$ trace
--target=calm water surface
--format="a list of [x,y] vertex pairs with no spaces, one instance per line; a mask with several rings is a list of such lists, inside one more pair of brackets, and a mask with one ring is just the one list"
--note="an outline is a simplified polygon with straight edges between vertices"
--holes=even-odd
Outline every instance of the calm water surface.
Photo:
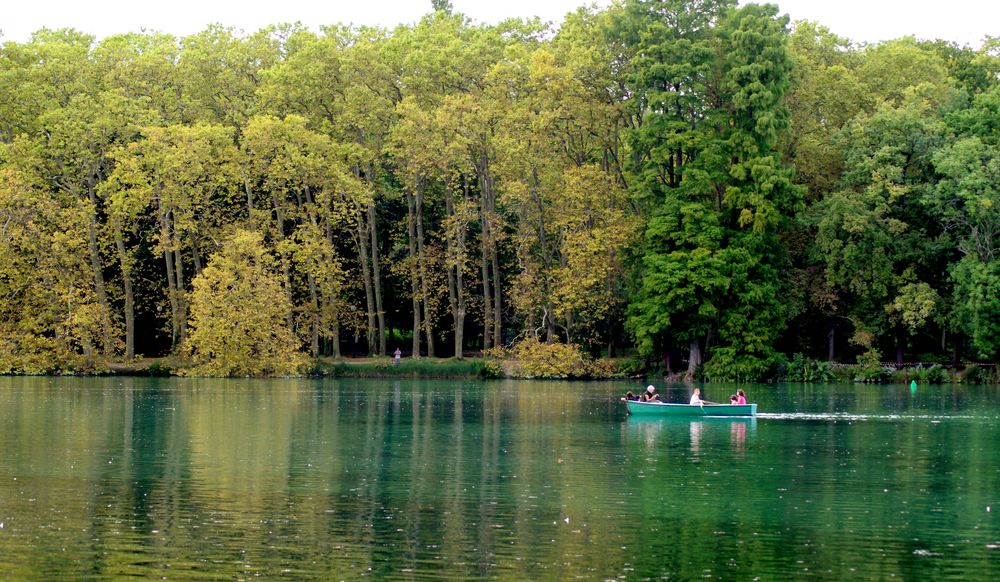
[[[761,414],[756,420],[630,420],[617,398],[630,385],[599,383],[136,379],[0,378],[0,578],[155,578],[398,579],[844,579],[986,580],[1000,575],[1000,392],[996,387],[815,386],[789,385],[747,387]],[[723,401],[735,386],[707,385],[707,397]],[[666,392],[674,401],[688,398],[683,386]]]

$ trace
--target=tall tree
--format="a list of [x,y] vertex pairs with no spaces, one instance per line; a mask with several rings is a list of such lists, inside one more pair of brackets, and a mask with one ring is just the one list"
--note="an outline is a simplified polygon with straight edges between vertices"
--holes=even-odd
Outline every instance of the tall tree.
[[871,117],[859,117],[850,126],[844,189],[831,194],[813,209],[818,224],[817,245],[825,263],[827,280],[845,297],[846,314],[854,323],[856,344],[870,355],[869,360],[878,361],[878,345],[871,342],[886,335],[896,338],[896,359],[902,361],[905,329],[892,306],[897,300],[904,301],[907,285],[935,280],[943,248],[938,240],[936,225],[921,202],[933,175],[932,156],[941,144],[942,128],[932,103],[917,99],[900,108],[885,105]]
[[81,363],[79,355],[96,356],[95,346],[100,343],[105,323],[101,307],[95,296],[87,242],[88,217],[85,210],[71,194],[47,189],[44,161],[37,148],[27,140],[22,139],[10,144],[0,145],[0,299],[0,369],[4,372],[35,373],[71,369]]
[[258,116],[251,119],[243,131],[244,169],[247,195],[257,203],[251,210],[252,218],[275,242],[283,277],[285,291],[290,303],[295,304],[297,274],[305,281],[301,294],[308,299],[299,311],[308,330],[307,342],[314,356],[319,356],[321,340],[330,339],[334,355],[340,356],[340,330],[344,322],[347,278],[336,243],[336,236],[344,224],[350,225],[359,207],[370,200],[362,183],[349,174],[343,161],[337,158],[335,144],[325,135],[308,129],[304,117],[291,115],[282,120],[267,116]]
[[[45,131],[45,152],[54,185],[77,200],[87,218],[87,243],[96,297],[101,308],[103,325],[102,350],[107,354],[114,353],[116,327],[112,322],[112,306],[104,272],[106,268],[100,249],[100,239],[105,230],[109,230],[117,245],[123,237],[114,219],[109,222],[110,229],[105,229],[103,217],[105,213],[104,202],[99,193],[99,187],[111,171],[112,161],[110,154],[114,148],[123,146],[138,136],[139,124],[151,118],[138,102],[127,100],[118,91],[106,91],[95,95],[80,95],[75,97],[64,107],[52,110],[40,118]],[[122,271],[125,300],[125,352],[127,357],[134,357],[135,322],[131,275],[123,257],[119,252],[119,265]]]
[[118,164],[110,177],[121,189],[120,195],[128,199],[122,206],[151,213],[155,216],[156,232],[152,235],[162,256],[165,269],[167,296],[170,307],[171,342],[175,348],[186,336],[188,278],[186,274],[186,265],[193,265],[196,274],[201,271],[206,246],[212,241],[212,232],[221,227],[237,198],[238,186],[237,154],[231,130],[215,125],[198,124],[191,126],[148,127],[142,130],[142,138],[115,152]]
[[[724,13],[711,44],[722,58],[707,83],[695,130],[679,141],[694,146],[678,172],[677,156],[652,155],[643,168],[644,184],[666,194],[647,232],[643,285],[630,322],[640,346],[647,353],[654,348],[657,336],[675,327],[689,343],[689,375],[693,372],[712,333],[719,339],[706,371],[711,377],[762,378],[768,371],[775,354],[774,343],[784,321],[778,275],[785,259],[777,234],[799,203],[801,191],[791,183],[791,172],[782,166],[776,150],[778,137],[787,124],[782,98],[788,84],[790,62],[785,47],[787,18],[776,17],[776,7],[751,5]],[[672,289],[663,283],[676,283]]]
[[955,237],[960,258],[950,264],[951,279],[954,285],[952,300],[952,327],[968,335],[979,357],[991,359],[1000,354],[1000,304],[998,290],[1000,286],[1000,190],[997,186],[1000,175],[1000,89],[995,87],[987,92],[977,96],[969,107],[957,110],[945,118],[957,138],[933,153],[933,165],[941,178],[931,190],[925,191],[925,202],[934,216],[940,216],[947,231]]

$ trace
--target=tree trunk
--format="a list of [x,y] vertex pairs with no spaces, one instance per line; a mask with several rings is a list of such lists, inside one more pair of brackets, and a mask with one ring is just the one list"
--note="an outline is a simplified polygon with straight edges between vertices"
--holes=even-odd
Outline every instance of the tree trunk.
[[118,254],[123,281],[125,308],[126,341],[125,354],[126,358],[133,358],[135,354],[135,305],[134,292],[131,274],[131,266],[128,253],[125,246],[120,224],[117,219],[112,218],[112,223],[116,247]]
[[835,353],[835,336],[836,324],[832,317],[828,323],[827,341],[828,339],[828,362],[833,362]]
[[244,186],[245,190],[248,214],[248,221],[253,225],[253,212],[254,208],[253,199],[253,191],[250,182],[249,178],[244,174]]
[[192,256],[195,272],[195,276],[200,275],[203,269],[203,263],[202,265],[201,255],[199,251],[196,239],[193,237],[191,237],[191,244]]
[[427,261],[424,240],[424,232],[422,215],[423,193],[422,184],[418,183],[415,199],[415,210],[417,241],[417,246],[423,314],[423,324],[426,341],[428,357],[433,357],[435,353],[433,331],[433,318],[430,309]]
[[106,285],[103,274],[103,268],[96,237],[97,226],[96,207],[96,194],[92,186],[88,188],[91,207],[88,213],[88,248],[93,275],[96,295],[101,312],[101,337],[103,353],[109,355],[113,353],[114,347],[110,318],[110,307],[107,296]]
[[480,177],[480,221],[481,225],[480,250],[483,303],[483,349],[487,350],[493,347],[492,337],[493,321],[493,308],[489,269],[490,269],[489,251],[491,234],[490,233],[489,205],[487,200],[488,194],[483,187],[483,182]]
[[491,247],[494,299],[493,310],[493,331],[494,335],[493,342],[495,346],[502,346],[502,314],[501,295],[502,297],[499,262],[495,241]]
[[488,253],[486,247],[485,232],[486,228],[484,225],[481,243],[481,267],[483,302],[483,346],[484,350],[488,350],[493,346],[492,339],[493,315],[492,306],[492,295],[490,285]]
[[408,248],[410,263],[410,272],[413,318],[413,324],[412,331],[413,335],[412,346],[413,358],[417,360],[420,356],[421,310],[419,294],[419,277],[417,269],[417,257],[415,241],[416,236],[415,217],[415,201],[412,193],[407,192],[406,196],[408,208],[407,226],[408,230]]
[[163,209],[160,216],[160,242],[166,267],[168,297],[171,310],[171,350],[176,349],[180,340],[180,332],[178,324],[179,318],[178,314],[179,310],[176,279],[174,269],[174,263],[170,246],[170,234],[169,217],[167,211]]
[[[449,308],[453,318],[453,330],[457,338],[458,331],[457,327],[458,319],[457,294],[457,285],[454,272],[450,265],[446,269],[448,285]],[[452,251],[452,242],[449,236],[447,242],[448,247],[447,252],[448,261],[451,261]]]
[[176,236],[176,228],[173,232],[174,235],[173,252],[175,266],[175,272],[177,291],[179,338],[180,343],[184,342],[186,338],[187,310],[186,298],[184,297],[185,289],[185,282],[184,269],[179,239]]
[[385,317],[382,300],[379,253],[377,234],[377,226],[375,209],[374,204],[368,207],[368,212],[369,218],[368,222],[371,239],[371,248],[372,270],[376,312],[378,324],[378,355],[386,355],[386,332]]
[[493,224],[496,213],[496,195],[490,167],[490,159],[488,153],[488,136],[484,133],[481,137],[481,148],[474,158],[475,168],[479,182],[481,197],[481,215],[482,227],[484,322],[484,348],[502,345],[502,307],[501,300],[502,294],[498,252],[498,237]]
[[367,336],[368,352],[371,356],[378,350],[375,343],[376,325],[374,294],[372,284],[372,279],[368,254],[368,230],[365,212],[358,216],[358,221],[355,238],[358,249],[363,284],[365,291],[367,323]]
[[[540,180],[536,168],[532,168],[529,184],[535,208],[538,212],[537,225],[537,236],[542,259],[542,264],[547,275],[553,272],[553,256],[547,241],[548,237],[545,225],[545,207],[539,191]],[[556,335],[555,310],[553,302],[549,299],[545,305],[547,329],[546,343],[555,343],[558,339]]]
[[453,317],[454,335],[454,357],[459,360],[463,359],[464,337],[464,324],[466,307],[464,292],[463,268],[465,257],[465,238],[466,230],[464,216],[460,216],[460,211],[456,206],[454,192],[450,186],[446,186],[446,211],[452,222],[451,227],[452,231],[446,236],[448,262],[447,267],[449,290],[449,301]]
[[[282,251],[279,254],[284,284],[284,291],[289,303],[293,305],[291,290],[291,270],[290,261],[286,252]],[[278,243],[285,239],[284,229],[284,217],[279,205],[279,200],[272,196],[272,202],[274,206],[275,217],[277,221],[276,227]],[[293,315],[290,311],[286,317],[286,324],[288,328],[294,330],[294,322]]]
[[554,306],[551,301],[547,301],[545,305],[546,328],[546,343],[552,344],[556,342],[557,339],[556,334],[556,325],[554,315]]
[[689,382],[694,379],[696,372],[696,368],[702,364],[702,354],[699,342],[696,338],[689,343],[689,359],[688,368],[686,374],[686,378]]
[[903,365],[904,345],[904,339],[902,330],[897,332],[896,355],[896,363],[899,368]]
[[320,342],[319,326],[320,310],[319,300],[315,278],[314,274],[308,274],[307,278],[310,294],[311,310],[312,308],[311,319],[311,353],[314,358],[318,358],[320,354],[319,350]]

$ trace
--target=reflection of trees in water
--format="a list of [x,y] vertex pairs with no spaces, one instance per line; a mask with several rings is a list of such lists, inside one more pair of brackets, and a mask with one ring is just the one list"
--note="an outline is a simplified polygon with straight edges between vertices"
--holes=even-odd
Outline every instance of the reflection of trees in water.
[[[764,571],[796,571],[796,562],[836,572],[845,563],[866,564],[865,542],[873,532],[944,531],[974,537],[982,528],[982,495],[997,490],[995,428],[968,422],[837,422],[761,420],[636,421],[612,422],[603,402],[581,396],[567,384],[370,382],[144,380],[92,379],[55,389],[40,380],[29,390],[0,390],[0,434],[17,435],[3,440],[4,472],[19,479],[0,480],[5,526],[0,539],[0,571],[11,575],[174,576],[186,570],[215,577],[340,575],[539,578],[666,574],[698,578],[706,568],[721,577]],[[903,560],[880,573],[913,574],[921,560]],[[886,539],[886,551],[909,555],[923,547],[901,548]],[[31,571],[25,570],[24,552],[32,554]]]

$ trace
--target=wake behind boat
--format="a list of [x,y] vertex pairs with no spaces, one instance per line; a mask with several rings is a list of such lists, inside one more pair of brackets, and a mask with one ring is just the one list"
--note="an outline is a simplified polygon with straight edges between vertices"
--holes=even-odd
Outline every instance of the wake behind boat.
[[654,416],[663,417],[752,417],[756,416],[757,403],[747,404],[684,404],[664,403],[655,401],[646,402],[627,400],[626,403],[629,414],[636,416],[650,417]]

